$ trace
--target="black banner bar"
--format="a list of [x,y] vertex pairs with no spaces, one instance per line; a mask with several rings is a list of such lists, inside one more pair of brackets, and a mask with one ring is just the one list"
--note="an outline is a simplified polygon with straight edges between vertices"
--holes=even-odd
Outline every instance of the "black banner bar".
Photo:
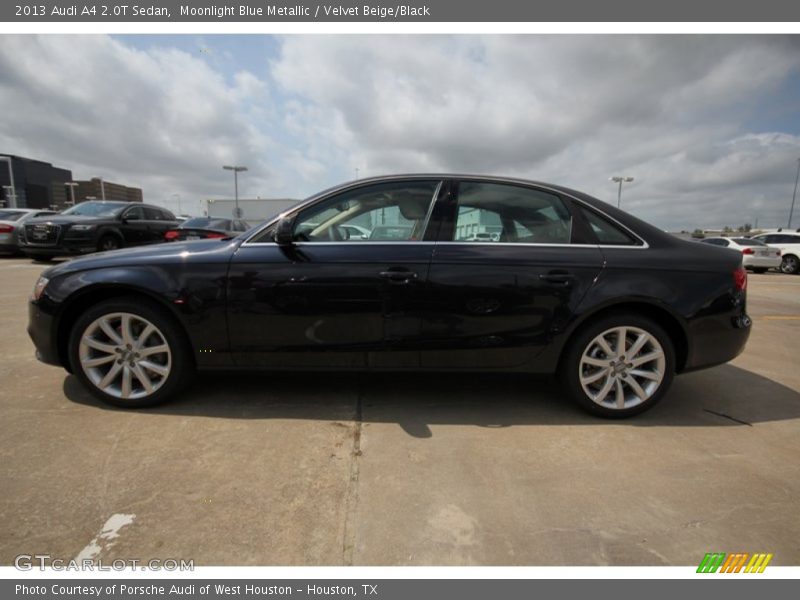
[[482,600],[486,599],[583,597],[645,598],[649,600],[666,600],[715,597],[736,600],[761,596],[780,598],[787,597],[796,586],[793,580],[733,577],[710,575],[696,580],[427,580],[371,580],[367,579],[299,580],[168,580],[164,579],[128,580],[7,580],[0,582],[0,598],[20,600],[131,600],[135,599],[166,600],[212,599],[217,600],[285,600],[289,599],[318,600],[338,598],[355,598],[359,600],[437,600],[457,598],[461,600]]
[[800,22],[800,3],[783,0],[762,0],[756,3],[739,0],[672,0],[668,2],[643,2],[639,0],[564,0],[557,2],[522,2],[518,0],[425,0],[406,2],[381,0],[278,3],[267,0],[250,0],[226,2],[222,0],[149,0],[139,3],[128,0],[107,0],[95,3],[69,0],[35,0],[31,2],[0,3],[0,20],[13,22],[309,22],[593,22]]

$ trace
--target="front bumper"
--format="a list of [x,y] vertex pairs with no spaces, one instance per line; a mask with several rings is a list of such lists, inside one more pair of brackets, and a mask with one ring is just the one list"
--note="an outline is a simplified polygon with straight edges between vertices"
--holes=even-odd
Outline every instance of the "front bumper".
[[37,359],[44,363],[57,366],[64,366],[60,359],[57,344],[57,338],[55,330],[55,322],[53,316],[42,310],[34,301],[29,301],[29,319],[27,331],[35,347]]
[[20,250],[25,254],[29,256],[53,256],[76,255],[91,253],[97,250],[96,246],[92,239],[64,239],[59,244],[55,245],[36,244],[24,243],[20,245]]

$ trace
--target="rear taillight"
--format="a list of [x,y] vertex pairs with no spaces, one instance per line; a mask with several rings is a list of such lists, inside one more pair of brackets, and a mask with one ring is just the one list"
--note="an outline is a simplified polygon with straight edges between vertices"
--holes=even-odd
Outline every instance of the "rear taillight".
[[174,230],[170,230],[165,233],[164,239],[167,241],[171,241],[177,239],[179,236],[179,232]]
[[752,255],[754,254],[754,250],[751,248],[747,247],[742,250],[742,254],[747,255]]
[[0,225],[0,233],[10,233],[13,231],[13,227],[8,225]]
[[206,233],[206,238],[211,239],[215,239],[227,237],[225,233],[211,232]]
[[742,266],[741,266],[733,272],[734,284],[736,291],[745,291],[747,286],[747,273],[746,269]]

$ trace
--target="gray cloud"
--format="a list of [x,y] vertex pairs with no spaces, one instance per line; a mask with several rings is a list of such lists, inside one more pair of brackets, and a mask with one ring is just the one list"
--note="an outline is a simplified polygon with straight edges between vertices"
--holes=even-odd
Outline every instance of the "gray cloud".
[[504,173],[565,183],[612,200],[616,190],[607,177],[623,172],[637,177],[625,191],[626,207],[667,227],[737,223],[761,213],[760,223],[777,224],[784,218],[787,184],[800,149],[799,137],[748,130],[746,124],[789,77],[797,75],[799,47],[795,38],[740,36],[471,36],[451,37],[322,36],[286,38],[272,72],[278,83],[321,110],[312,130],[324,131],[326,121],[338,119],[345,126],[352,160],[371,173],[413,170],[441,170]]
[[784,224],[800,145],[797,131],[777,131],[769,124],[800,116],[800,104],[786,82],[797,82],[800,51],[798,36],[290,36],[281,38],[279,55],[265,58],[262,72],[222,72],[230,63],[168,47],[138,50],[108,36],[0,36],[0,101],[7,110],[0,124],[0,150],[41,158],[73,169],[78,178],[97,176],[143,186],[148,200],[167,202],[172,193],[182,193],[185,202],[231,194],[230,174],[221,171],[221,164],[237,162],[251,167],[242,184],[244,195],[301,197],[359,172],[363,175],[414,171],[465,171],[515,175],[569,185],[614,202],[617,188],[607,180],[614,173],[636,176],[623,193],[623,207],[664,227],[735,225],[758,218],[761,225]]

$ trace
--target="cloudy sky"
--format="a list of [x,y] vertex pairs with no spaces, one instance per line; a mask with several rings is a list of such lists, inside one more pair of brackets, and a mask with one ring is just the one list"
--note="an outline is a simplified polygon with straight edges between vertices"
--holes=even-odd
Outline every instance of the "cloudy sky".
[[664,228],[678,229],[758,222],[760,226],[786,225],[800,149],[800,36],[527,36],[262,35],[16,36],[0,35],[0,151],[44,160],[72,169],[76,178],[100,177],[144,188],[145,200],[176,209],[173,194],[180,194],[184,210],[196,210],[202,198],[232,197],[232,176],[220,166],[235,163],[250,167],[239,180],[242,197],[301,197],[354,177],[404,172],[445,171],[504,174],[568,185],[615,203],[617,187],[607,179],[614,174],[636,177],[623,191],[623,208]]

